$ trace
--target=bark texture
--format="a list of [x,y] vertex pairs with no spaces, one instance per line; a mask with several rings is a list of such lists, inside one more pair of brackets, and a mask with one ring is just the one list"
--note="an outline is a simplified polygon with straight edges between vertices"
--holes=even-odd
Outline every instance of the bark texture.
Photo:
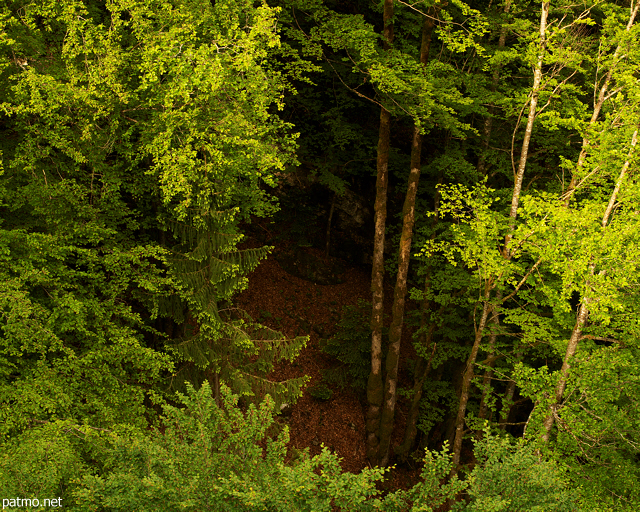
[[452,475],[456,473],[460,462],[465,420],[466,410],[470,392],[471,384],[474,374],[474,367],[481,342],[490,312],[492,307],[489,301],[491,293],[491,286],[487,283],[485,287],[483,306],[481,317],[476,329],[474,341],[471,352],[468,358],[462,381],[459,405],[455,425],[455,435],[453,443]]
[[[426,272],[424,290],[424,298],[421,310],[420,328],[423,333],[421,343],[424,348],[431,351],[428,361],[419,356],[414,377],[413,396],[408,416],[403,443],[396,449],[396,453],[404,463],[413,447],[417,433],[417,423],[420,407],[420,403],[423,393],[424,384],[431,368],[433,358],[437,348],[437,343],[433,341],[433,336],[438,323],[434,320],[429,321],[434,304],[427,298],[431,284],[431,271],[427,267]],[[434,215],[431,227],[433,231],[431,237],[432,241],[436,236],[435,228],[438,221],[439,195],[437,191],[434,203]],[[441,317],[446,305],[442,304],[435,318]],[[438,182],[442,183],[442,174]],[[440,380],[441,376],[435,379]]]
[[[403,223],[400,242],[398,271],[394,293],[394,299],[392,309],[392,322],[389,334],[389,347],[386,362],[386,376],[384,390],[384,397],[380,425],[378,460],[381,466],[386,466],[389,462],[391,436],[393,431],[395,415],[395,407],[397,399],[397,384],[402,333],[407,287],[407,278],[411,253],[411,246],[415,216],[415,205],[420,174],[422,139],[420,126],[416,124],[413,131],[410,168],[407,191],[403,208]],[[420,60],[423,65],[427,62],[433,24],[432,18],[425,18],[422,31]]]
[[378,459],[379,433],[381,410],[383,399],[382,352],[383,308],[384,298],[383,284],[384,276],[384,250],[388,177],[388,159],[390,139],[390,129],[391,117],[389,112],[385,109],[381,109],[377,165],[374,247],[372,275],[372,316],[371,323],[372,337],[371,360],[371,372],[368,380],[367,395],[369,405],[367,415],[367,456],[372,464],[377,465]]
[[[371,370],[368,381],[367,390],[368,407],[366,424],[367,438],[367,456],[372,465],[377,465],[378,461],[379,433],[381,410],[383,397],[382,360],[382,339],[384,294],[383,290],[384,268],[384,251],[388,178],[388,159],[389,155],[391,114],[382,106],[380,117],[380,123],[377,153],[377,174],[376,185],[374,249],[372,271],[372,314],[371,325],[372,335],[371,358]],[[392,24],[393,10],[393,0],[385,0],[383,17],[384,25],[384,49],[389,49],[393,39],[393,28]]]
[[388,464],[389,457],[390,441],[394,423],[395,407],[397,396],[397,381],[405,303],[407,288],[407,279],[413,228],[415,217],[415,201],[420,173],[419,159],[421,142],[417,126],[414,130],[414,137],[412,149],[412,166],[409,177],[408,189],[403,209],[403,225],[400,244],[399,265],[394,295],[392,314],[392,322],[389,334],[389,348],[386,360],[386,375],[382,416],[381,414],[379,457],[380,465],[384,466]]

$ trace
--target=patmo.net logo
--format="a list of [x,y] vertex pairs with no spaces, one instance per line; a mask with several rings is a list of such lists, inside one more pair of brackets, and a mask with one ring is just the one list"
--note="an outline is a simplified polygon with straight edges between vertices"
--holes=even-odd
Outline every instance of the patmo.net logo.
[[18,509],[30,507],[48,507],[55,508],[62,507],[62,498],[58,497],[59,498],[45,499],[41,500],[36,498],[31,499],[27,498],[2,498],[2,509],[5,510]]

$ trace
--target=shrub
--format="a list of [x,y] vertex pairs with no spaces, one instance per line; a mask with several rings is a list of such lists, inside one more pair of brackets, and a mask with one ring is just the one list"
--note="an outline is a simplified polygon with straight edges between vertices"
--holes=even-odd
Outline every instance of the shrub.
[[308,512],[391,510],[377,497],[376,482],[382,478],[384,469],[366,469],[358,475],[342,473],[338,458],[325,448],[320,455],[311,458],[305,450],[292,465],[285,465],[286,445],[289,439],[287,427],[275,439],[268,436],[269,427],[274,423],[273,402],[269,396],[257,407],[251,403],[244,414],[237,406],[237,396],[231,394],[227,387],[222,387],[222,407],[217,406],[206,381],[198,392],[188,385],[188,394],[180,397],[184,407],[164,406],[164,431],[132,436],[112,436],[109,462],[101,476],[86,475],[83,480],[83,488],[74,493],[81,510],[163,512],[182,511],[249,512],[253,511]]

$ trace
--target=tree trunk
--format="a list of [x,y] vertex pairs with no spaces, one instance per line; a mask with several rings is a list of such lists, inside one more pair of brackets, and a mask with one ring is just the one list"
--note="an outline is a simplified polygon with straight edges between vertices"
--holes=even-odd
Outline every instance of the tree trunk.
[[[593,126],[597,120],[604,104],[607,98],[607,93],[613,73],[618,62],[618,58],[621,48],[619,43],[614,53],[613,63],[611,67],[608,71],[603,84],[598,93],[597,99],[594,102],[594,109],[588,127]],[[589,140],[584,136],[582,143],[582,148],[576,166],[576,170],[580,169],[584,163],[587,155]],[[628,22],[625,29],[628,32],[632,28],[640,6],[640,2],[636,2],[634,7],[630,14]],[[572,178],[565,196],[565,205],[567,207],[576,185],[576,172],[574,172]]]
[[[589,312],[588,306],[591,298],[585,296],[581,302],[578,312],[576,322],[569,340],[560,374],[560,379],[557,385],[554,400],[550,407],[549,415],[545,419],[543,425],[544,430],[542,439],[545,443],[549,441],[552,428],[556,418],[558,409],[567,385],[570,362],[577,350],[582,334],[583,329],[586,324],[588,318]],[[638,132],[638,128],[633,133],[629,155],[623,166],[607,206],[603,215],[602,224],[603,230],[607,226],[623,181],[630,166],[630,160],[637,144]],[[590,271],[590,275],[594,276],[595,268],[595,264],[591,264]]]
[[379,442],[379,433],[381,409],[383,397],[382,362],[382,340],[384,297],[383,285],[384,273],[384,249],[386,214],[386,204],[389,144],[390,130],[390,113],[383,108],[381,111],[378,150],[378,170],[376,187],[374,248],[372,276],[372,300],[373,304],[371,324],[372,336],[371,361],[371,372],[368,380],[367,395],[369,406],[367,414],[367,456],[372,464],[377,465],[377,457]]
[[[411,252],[411,246],[415,214],[415,204],[420,173],[422,137],[419,125],[415,124],[412,142],[410,169],[407,192],[403,208],[403,224],[400,243],[398,273],[394,293],[394,298],[392,310],[392,322],[389,334],[389,347],[386,362],[386,375],[383,406],[380,425],[378,460],[382,466],[386,466],[389,461],[390,443],[394,425],[395,407],[397,396],[397,381],[407,285],[407,278]],[[432,19],[426,17],[423,25],[420,60],[422,64],[426,64],[429,50],[431,31],[434,25]]]
[[570,367],[569,362],[577,350],[580,338],[588,317],[588,307],[584,301],[579,308],[576,322],[569,341],[561,370],[561,377],[557,385],[555,395],[554,401],[550,407],[550,413],[545,419],[543,424],[544,432],[542,438],[544,442],[548,442],[550,437],[550,433],[555,420],[558,406],[562,398],[567,383],[568,373]]
[[[511,259],[512,254],[508,247],[514,231],[522,185],[535,118],[539,93],[542,80],[542,69],[546,47],[546,29],[550,2],[545,0],[542,4],[539,29],[539,49],[536,64],[534,68],[534,76],[526,128],[517,171],[515,177],[510,212],[511,228],[505,237],[503,256],[506,260]],[[464,428],[464,423],[471,384],[474,374],[474,367],[488,317],[493,308],[491,304],[491,291],[493,286],[487,280],[482,301],[483,310],[480,322],[476,330],[474,342],[463,377],[459,406],[455,426],[455,436],[453,444],[453,458],[452,475],[456,473],[460,461]]]
[[334,192],[330,208],[329,215],[327,223],[326,238],[325,254],[325,258],[329,258],[330,247],[331,225],[335,207],[336,195],[338,193]]
[[[419,414],[420,401],[422,396],[424,383],[429,372],[436,349],[436,344],[432,342],[433,334],[437,324],[432,320],[427,331],[427,318],[433,305],[431,301],[426,298],[430,287],[430,276],[428,270],[427,271],[424,290],[425,296],[422,307],[420,324],[420,328],[423,333],[421,341],[422,346],[426,348],[432,347],[431,354],[428,361],[419,356],[415,371],[413,391],[413,396],[407,420],[404,439],[402,445],[396,449],[396,453],[401,460],[405,461],[414,443],[417,432],[417,421]],[[440,307],[440,314],[444,308]]]
[[[378,457],[382,466],[387,466],[389,455],[390,441],[394,423],[395,405],[397,397],[397,378],[399,363],[402,331],[407,283],[407,279],[415,211],[415,200],[420,172],[419,159],[421,139],[418,126],[414,130],[414,139],[412,149],[412,167],[410,172],[408,188],[403,209],[403,225],[400,244],[399,265],[395,289],[392,313],[393,317],[389,335],[389,347],[386,362],[386,379],[385,383],[383,407],[380,426],[380,443]],[[417,154],[417,160],[413,159]]]
[[488,282],[485,286],[482,315],[479,323],[476,329],[474,343],[467,362],[462,382],[459,406],[455,424],[455,436],[453,444],[452,475],[457,472],[461,456],[461,451],[464,432],[465,415],[470,392],[471,384],[474,374],[474,366],[487,322],[488,317],[492,307],[489,301],[492,288]]
[[[382,356],[383,303],[384,299],[383,285],[384,273],[384,250],[388,177],[388,161],[390,141],[390,134],[391,114],[382,106],[380,117],[379,137],[377,152],[377,171],[375,209],[375,220],[374,249],[372,271],[372,316],[371,323],[372,337],[371,360],[371,372],[369,376],[367,388],[368,409],[366,426],[367,434],[367,457],[372,464],[377,465],[378,461],[379,433],[381,409],[383,399]],[[392,24],[393,10],[393,0],[385,0],[383,17],[384,23],[384,43],[385,49],[389,49],[393,39],[393,28]]]
[[[493,376],[493,372],[492,369],[496,359],[495,354],[495,345],[497,336],[497,332],[500,323],[498,313],[495,307],[493,311],[490,321],[493,325],[489,341],[489,356],[487,362],[488,369],[484,373],[482,385],[482,395],[478,417],[486,420],[488,411],[488,403],[487,405],[488,396],[491,390],[491,380]],[[500,302],[501,298],[498,293],[497,301]]]
[[[416,369],[413,390],[413,395],[405,431],[405,436],[402,444],[397,448],[396,453],[404,463],[414,444],[417,433],[417,423],[420,407],[420,402],[422,397],[424,384],[431,368],[433,358],[438,344],[433,342],[431,354],[427,362],[423,357],[419,358]],[[433,322],[429,328],[427,336],[427,343],[431,344],[432,337],[436,326]]]
[[[397,448],[396,451],[402,461],[406,461],[408,455],[414,444],[417,433],[417,423],[424,383],[430,371],[432,362],[436,349],[436,343],[432,344],[433,334],[437,325],[435,321],[431,321],[427,331],[427,316],[431,311],[433,304],[427,297],[430,286],[430,269],[427,267],[426,272],[424,290],[424,298],[421,312],[420,327],[421,331],[425,333],[422,340],[422,346],[426,349],[432,347],[431,353],[428,362],[420,355],[417,365],[414,378],[413,396],[407,420],[404,439],[402,445]],[[439,199],[439,194],[436,187],[436,196],[434,202],[434,214],[432,222],[432,226],[433,233],[430,239],[435,239],[436,233],[435,229],[438,221]],[[438,317],[442,315],[445,305],[443,304],[440,308],[437,315]],[[442,173],[438,182],[442,183]]]
[[[542,7],[539,30],[540,35],[538,56],[534,70],[534,79],[532,88],[526,127],[517,171],[515,178],[510,214],[512,221],[512,228],[515,227],[515,220],[517,213],[524,174],[526,166],[531,137],[533,129],[542,78],[542,68],[544,57],[546,50],[546,31],[547,19],[549,11],[549,1],[542,2]],[[510,254],[508,245],[512,237],[512,230],[510,230],[505,238],[505,244],[504,253],[507,258]]]

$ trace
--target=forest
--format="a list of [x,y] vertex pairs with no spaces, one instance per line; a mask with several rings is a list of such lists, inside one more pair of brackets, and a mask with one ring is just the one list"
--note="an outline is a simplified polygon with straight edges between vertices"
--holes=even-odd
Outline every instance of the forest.
[[407,0],[7,0],[0,15],[0,496],[4,509],[125,512],[188,511],[637,512],[640,508],[640,205],[638,130],[640,123],[640,17],[638,0]]

